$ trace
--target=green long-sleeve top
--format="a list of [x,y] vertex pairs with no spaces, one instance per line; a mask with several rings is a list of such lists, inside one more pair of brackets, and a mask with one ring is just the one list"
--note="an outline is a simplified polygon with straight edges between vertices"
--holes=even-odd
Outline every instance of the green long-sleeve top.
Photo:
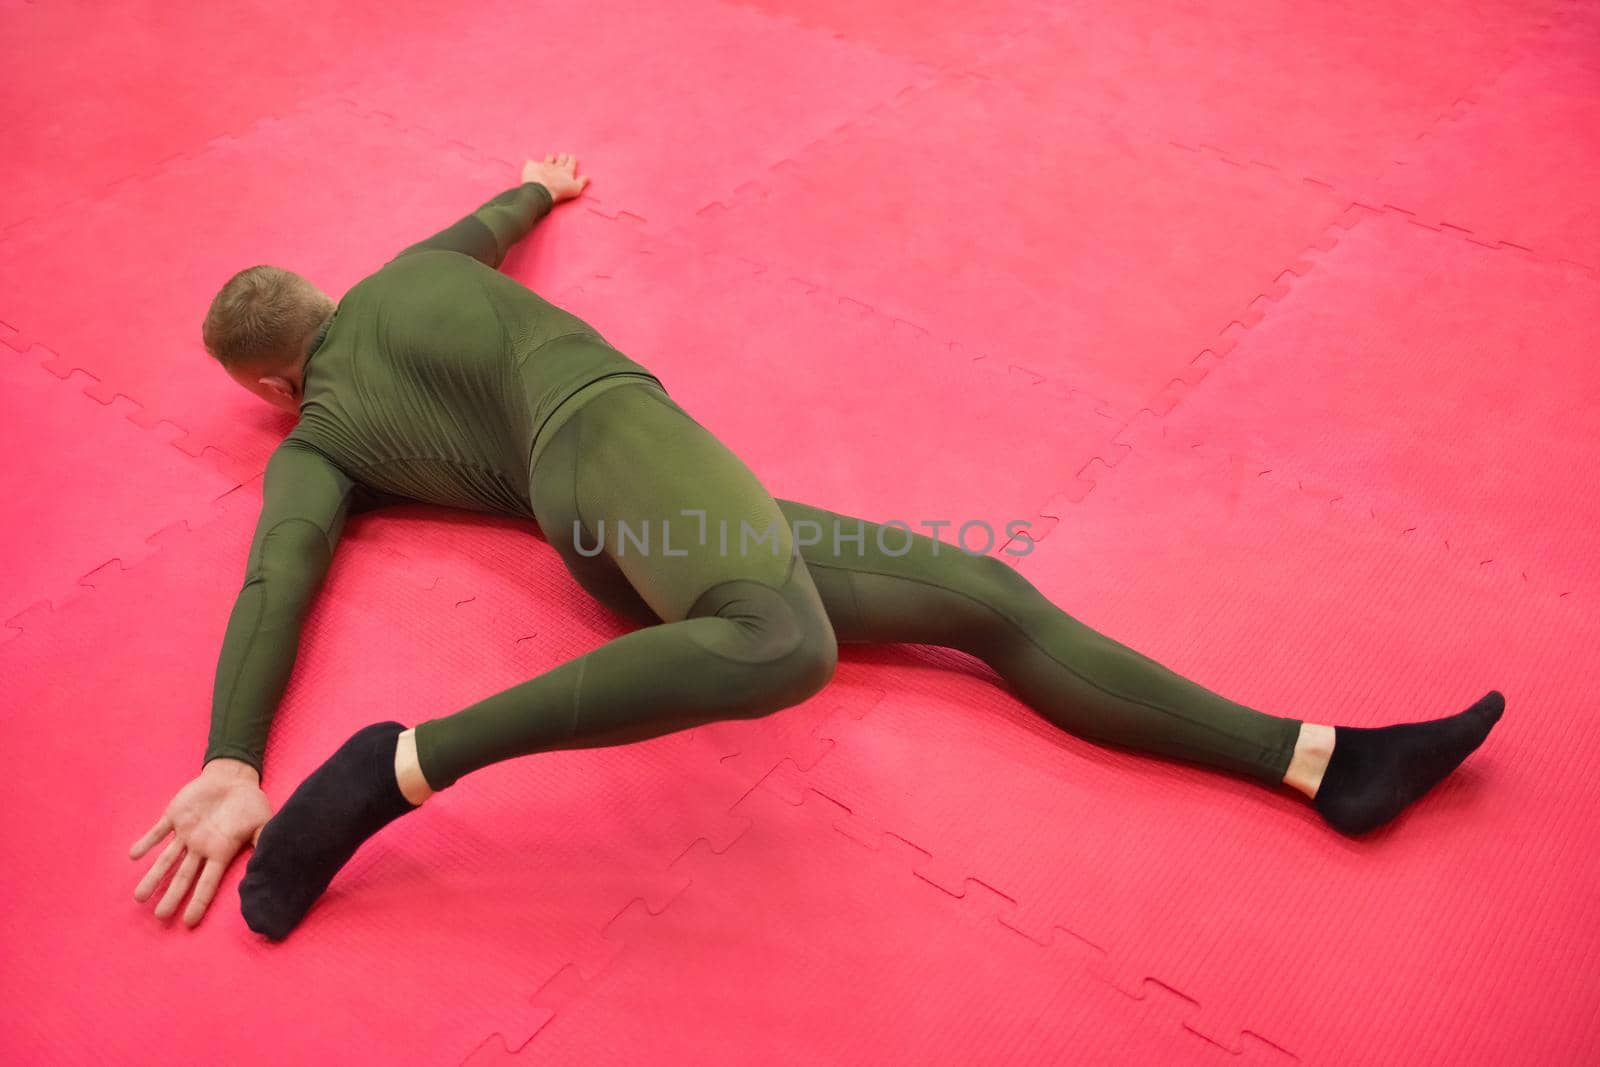
[[507,252],[553,205],[544,185],[526,183],[502,193],[436,235],[409,247],[345,293],[306,361],[299,423],[272,454],[265,472],[263,505],[247,559],[244,581],[227,624],[215,679],[211,726],[204,760],[227,756],[261,768],[269,727],[293,668],[303,618],[322,582],[348,513],[398,498],[532,518],[529,482],[535,450],[561,406],[587,385],[614,376],[657,378],[607,344],[592,327],[498,271]]

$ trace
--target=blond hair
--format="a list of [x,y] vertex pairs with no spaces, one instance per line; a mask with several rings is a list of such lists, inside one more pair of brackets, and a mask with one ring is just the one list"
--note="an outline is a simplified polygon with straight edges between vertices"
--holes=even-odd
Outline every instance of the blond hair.
[[227,368],[253,366],[273,361],[286,361],[305,355],[314,336],[333,311],[335,304],[303,276],[274,266],[260,265],[237,272],[222,288],[212,302],[202,326],[202,338],[208,352]]

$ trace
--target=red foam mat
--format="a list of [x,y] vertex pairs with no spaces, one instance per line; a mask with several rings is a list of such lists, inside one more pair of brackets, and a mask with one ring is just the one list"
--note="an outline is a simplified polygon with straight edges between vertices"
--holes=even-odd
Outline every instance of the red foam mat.
[[[139,410],[124,400],[107,406],[82,392],[97,383],[79,371],[64,382],[56,381],[41,365],[51,354],[38,347],[22,353],[0,346],[0,389],[4,390],[7,417],[0,424],[0,451],[12,458],[0,472],[0,492],[7,504],[0,534],[0,641],[26,627],[25,614],[78,594],[102,567],[130,567],[151,550],[145,538],[170,525],[204,517],[211,501],[235,486],[227,471],[206,458],[188,457],[157,434],[142,429],[129,418]],[[52,475],[67,471],[72,485],[64,488]]]
[[[1093,973],[1093,949],[1070,939],[1046,948],[1018,936],[997,920],[998,897],[982,892],[950,893],[916,875],[921,852],[896,840],[866,841],[840,831],[850,812],[816,791],[786,794],[762,787],[732,809],[752,825],[721,855],[702,842],[673,865],[689,882],[662,915],[626,924],[630,949],[617,965],[589,979],[572,967],[541,988],[534,1002],[553,1014],[538,1036],[538,1054],[560,1060],[611,1063],[717,1061],[792,1064],[863,1061],[889,1048],[900,1062],[1074,1063],[1087,1055],[1124,1062],[1287,1063],[1287,1055],[1250,1034],[1235,1049],[1207,1040],[1184,1025],[1193,1003],[1156,982],[1128,996]],[[468,1062],[474,1067],[527,1062],[509,1055],[504,1040],[491,1039]],[[692,999],[680,996],[676,983],[689,983],[700,992]]]
[[1372,195],[1374,200],[1399,207],[1424,225],[1464,233],[1481,243],[1510,245],[1579,264],[1593,272],[1600,269],[1600,195],[1586,178],[1600,162],[1593,132],[1600,124],[1600,13],[1591,5],[1564,5],[1553,18],[1551,28],[1494,81],[1482,87],[1470,105],[1459,101],[1449,118],[1409,145]]
[[1272,0],[1242,4],[1169,3],[1164,0],[1133,0],[1110,12],[1065,7],[976,65],[985,74],[1025,89],[1053,107],[1090,106],[1115,116],[1119,125],[1142,128],[1252,168],[1274,171],[1345,191],[1364,188],[1454,105],[1512,61],[1562,5],[1551,0],[1460,5],[1412,0],[1319,4]]
[[[1323,187],[1220,161],[1096,112],[1086,104],[1051,107],[994,78],[953,77],[929,87],[907,91],[755,182],[684,230],[696,240],[738,253],[806,283],[835,289],[873,308],[979,352],[1028,366],[1119,405],[1135,407],[1174,378],[1188,376],[1207,343],[1234,320],[1249,317],[1251,301],[1277,284],[1278,275],[1339,216],[1343,205]],[[872,254],[858,236],[876,225],[895,235],[895,254]],[[988,179],[988,168],[1001,168],[1004,177]]]
[[[1113,5],[707,0],[670,4],[87,3],[1,0],[0,439],[0,714],[9,756],[0,783],[0,1062],[717,1063],[1588,1063],[1600,1041],[1594,972],[1599,800],[1585,761],[1595,742],[1588,667],[1600,633],[1593,545],[1600,294],[1594,253],[1600,3],[1149,0]],[[1064,737],[963,656],[923,648],[846,649],[835,681],[815,699],[761,720],[718,724],[636,746],[516,760],[472,776],[364,847],[290,941],[270,946],[242,924],[236,863],[200,928],[165,927],[129,898],[145,866],[125,854],[201,758],[214,663],[259,504],[261,466],[289,423],[234,388],[200,350],[199,323],[218,285],[262,261],[301,271],[332,294],[515,181],[524,156],[576,152],[595,183],[508,257],[506,271],[592,321],[784,496],[877,520],[1031,522],[1012,562],[1069,613],[1230,697],[1281,715],[1371,725],[1451,712],[1497,687],[1509,710],[1485,748],[1392,827],[1359,842],[1334,836],[1297,795]],[[529,523],[412,506],[352,519],[308,627],[268,754],[266,790],[276,804],[356,726],[447,713],[615,637],[624,623],[585,597]]]
[[1187,1025],[1232,1048],[1247,1031],[1315,1062],[1578,1062],[1596,1023],[1583,963],[1596,951],[1592,813],[1597,795],[1580,766],[1595,729],[1580,664],[1597,634],[1593,614],[1557,597],[1532,595],[1519,576],[1489,569],[1219,457],[1153,445],[1135,452],[1079,504],[1062,508],[1061,522],[1018,568],[1078,618],[1226,695],[1274,714],[1371,726],[1455,712],[1494,687],[1508,696],[1503,727],[1465,767],[1392,827],[1360,843],[1336,840],[1295,795],[1101,748],[1059,735],[980,677],[913,660],[880,683],[888,694],[863,717],[839,716],[818,731],[833,744],[807,777],[811,786],[858,815],[866,833],[894,833],[929,852],[922,875],[957,892],[971,878],[1016,903],[1008,922],[1036,941],[1078,938],[1100,949],[1104,977],[1129,993],[1153,979],[1195,1000]]
[[348,89],[360,103],[437,130],[484,151],[519,159],[546,145],[582,146],[582,157],[594,173],[593,203],[663,227],[681,221],[763,168],[778,163],[857,115],[864,107],[921,80],[917,65],[849,40],[709,0],[672,4],[603,3],[542,8],[530,33],[506,33],[505,24],[519,16],[464,9],[451,21],[449,33],[415,35],[400,62],[374,68]]
[[1596,557],[1585,535],[1600,519],[1590,488],[1600,476],[1600,381],[1592,357],[1600,348],[1600,319],[1581,310],[1600,307],[1600,280],[1568,266],[1429,232],[1392,213],[1367,217],[1305,271],[1285,298],[1160,419],[1138,418],[1117,440],[1135,449],[1155,437],[1184,448],[1238,455],[1261,475],[1287,481],[1377,519],[1397,534],[1447,547],[1470,565],[1500,569],[1553,596],[1597,593]]

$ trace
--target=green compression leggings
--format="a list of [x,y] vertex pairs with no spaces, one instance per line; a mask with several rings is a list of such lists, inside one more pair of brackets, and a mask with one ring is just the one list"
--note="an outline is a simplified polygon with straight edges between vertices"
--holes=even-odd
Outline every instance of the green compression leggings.
[[618,745],[724,719],[761,716],[802,701],[824,687],[834,671],[838,642],[907,642],[951,647],[985,660],[1037,713],[1077,736],[1278,782],[1287,770],[1300,724],[1233,703],[1092,630],[1061,611],[1007,564],[896,526],[880,530],[879,525],[769,495],[746,465],[658,388],[646,381],[600,391],[566,420],[542,448],[533,471],[533,506],[541,528],[580,584],[604,604],[643,627],[447,717],[423,722],[415,729],[420,767],[435,790],[489,763],[538,751]]

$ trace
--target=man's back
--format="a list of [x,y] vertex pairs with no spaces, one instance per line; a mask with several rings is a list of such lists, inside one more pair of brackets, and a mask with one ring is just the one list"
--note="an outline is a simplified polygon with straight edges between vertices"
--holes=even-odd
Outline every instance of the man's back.
[[482,261],[455,251],[424,248],[403,254],[347,291],[323,339],[306,364],[301,421],[285,443],[314,449],[359,483],[382,492],[439,504],[529,516],[529,461],[535,435],[564,400],[599,378],[649,373],[605,343],[596,330]]

